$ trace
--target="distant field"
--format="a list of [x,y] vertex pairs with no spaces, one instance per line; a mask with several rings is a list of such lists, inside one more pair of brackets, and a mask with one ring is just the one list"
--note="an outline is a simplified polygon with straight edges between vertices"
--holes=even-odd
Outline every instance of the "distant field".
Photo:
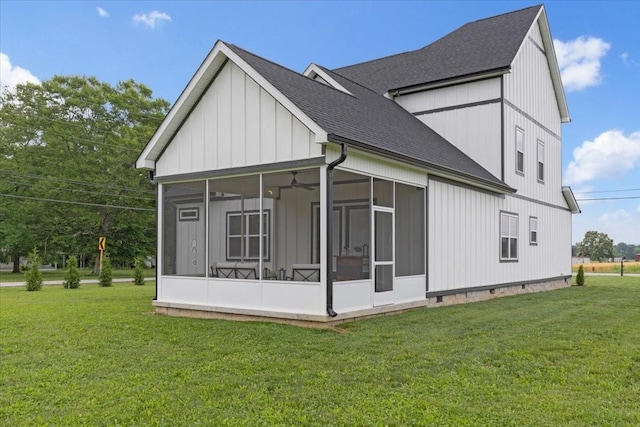
[[[611,263],[603,262],[602,263],[596,262],[586,263],[583,264],[585,272],[616,273],[620,273],[620,262]],[[632,261],[625,261],[624,266],[624,272],[631,273],[640,273],[640,262]],[[580,264],[575,264],[571,266],[573,272],[577,272]]]

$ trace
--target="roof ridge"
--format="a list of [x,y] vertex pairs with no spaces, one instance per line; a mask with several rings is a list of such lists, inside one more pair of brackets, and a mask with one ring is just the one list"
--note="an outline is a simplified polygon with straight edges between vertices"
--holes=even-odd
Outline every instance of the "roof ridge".
[[[236,45],[231,43],[222,42],[229,46],[242,51],[247,54],[255,57],[266,62],[295,75],[315,84],[319,85],[323,87],[329,88],[343,95],[350,96],[356,96],[347,94],[342,91],[337,89],[330,85],[325,84],[309,77],[292,69],[256,54]],[[327,70],[326,68],[316,64],[317,65],[325,70]]]
[[531,6],[516,10],[502,13],[500,14],[489,17],[477,19],[477,20],[469,22],[460,27],[461,28],[467,25],[486,20],[488,20],[500,17],[511,14],[519,13],[529,9],[540,8],[544,6],[543,4],[539,4],[537,5]]

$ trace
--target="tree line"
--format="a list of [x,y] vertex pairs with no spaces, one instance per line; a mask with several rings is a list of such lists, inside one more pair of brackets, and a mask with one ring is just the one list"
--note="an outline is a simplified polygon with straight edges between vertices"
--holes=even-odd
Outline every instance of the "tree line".
[[614,245],[613,240],[605,233],[594,231],[588,231],[581,242],[572,247],[572,252],[573,256],[584,257],[589,257],[593,261],[603,261],[610,260],[617,257],[622,257],[633,261],[635,254],[640,253],[640,245],[629,244],[621,242]]
[[98,236],[107,236],[107,247],[111,260],[116,264],[131,262],[135,257],[154,254],[156,237],[155,212],[155,187],[151,184],[145,171],[134,169],[135,160],[169,109],[169,102],[155,97],[149,88],[132,80],[120,82],[114,86],[91,77],[77,76],[56,76],[40,84],[26,83],[0,93],[0,261],[13,263],[14,271],[18,270],[20,258],[37,248],[45,263],[61,262],[63,256],[78,255],[92,263],[97,254]]

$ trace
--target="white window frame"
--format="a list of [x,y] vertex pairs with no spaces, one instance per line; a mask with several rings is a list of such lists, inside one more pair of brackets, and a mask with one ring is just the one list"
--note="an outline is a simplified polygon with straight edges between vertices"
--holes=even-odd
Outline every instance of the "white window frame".
[[537,245],[538,243],[538,218],[536,217],[531,216],[530,218],[529,216],[529,241],[530,245]]
[[[518,214],[501,211],[500,214],[500,256],[500,261],[513,262],[518,260],[519,245],[518,238]],[[508,239],[507,249],[508,253],[504,257],[503,250],[503,239]],[[516,252],[515,256],[511,253],[512,241],[515,240],[515,244]],[[504,219],[507,219],[507,230],[503,229]]]
[[[524,175],[525,152],[524,143],[524,130],[516,126],[515,145],[516,152],[515,163],[515,169],[518,174]],[[522,155],[522,165],[519,164],[519,159],[521,153]]]
[[[230,219],[233,217],[238,217],[242,215],[242,212],[227,212],[226,225],[226,259],[229,261],[243,260],[255,261],[259,261],[260,254],[256,257],[251,257],[249,254],[249,246],[250,238],[260,237],[260,234],[251,234],[248,232],[249,226],[249,218],[252,216],[259,216],[261,211],[255,210],[244,212],[244,221],[243,226],[246,231],[244,237],[244,245],[240,246],[244,248],[244,257],[240,256],[233,256],[230,253],[230,238],[243,237],[242,234],[230,234]],[[263,221],[266,221],[267,227],[262,230],[262,239],[259,241],[263,252],[262,256],[265,261],[270,261],[270,245],[269,241],[270,217],[270,210],[263,210]],[[266,239],[266,245],[263,243]],[[261,228],[263,228],[261,222]]]
[[544,183],[545,179],[545,157],[544,153],[545,149],[545,143],[539,140],[537,142],[537,178],[538,182]]

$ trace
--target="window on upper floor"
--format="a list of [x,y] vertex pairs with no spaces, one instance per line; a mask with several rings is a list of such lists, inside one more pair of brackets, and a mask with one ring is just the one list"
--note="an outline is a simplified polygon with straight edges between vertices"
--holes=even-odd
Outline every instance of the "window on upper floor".
[[524,131],[516,126],[516,134],[515,138],[516,146],[516,172],[524,175]]
[[535,217],[530,217],[529,220],[529,229],[530,241],[530,245],[537,245],[538,243],[538,219]]
[[545,160],[544,153],[544,143],[538,139],[537,146],[537,178],[539,182],[544,182],[544,172],[545,174],[544,167]]
[[500,261],[518,261],[518,215],[513,213],[501,212],[500,215],[500,230],[501,244]]

